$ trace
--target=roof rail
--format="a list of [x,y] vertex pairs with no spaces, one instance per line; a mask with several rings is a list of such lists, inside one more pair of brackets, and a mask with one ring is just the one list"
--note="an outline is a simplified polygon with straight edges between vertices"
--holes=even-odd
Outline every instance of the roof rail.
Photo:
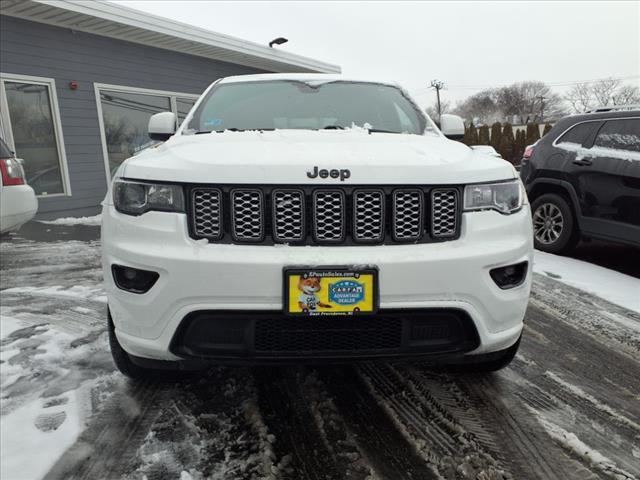
[[640,104],[629,104],[625,105],[621,105],[601,106],[587,111],[586,113],[595,113],[615,111],[638,110],[640,110]]

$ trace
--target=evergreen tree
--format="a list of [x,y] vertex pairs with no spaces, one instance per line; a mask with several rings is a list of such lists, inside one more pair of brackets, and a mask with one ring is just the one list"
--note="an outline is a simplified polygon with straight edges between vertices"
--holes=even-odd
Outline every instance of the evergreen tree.
[[478,144],[481,145],[489,145],[490,141],[489,131],[489,127],[487,125],[483,125],[479,128],[478,133]]
[[500,147],[499,152],[504,159],[514,164],[514,148],[515,144],[512,125],[508,122],[504,124],[501,136]]
[[465,145],[470,145],[471,143],[469,135],[470,131],[470,127],[466,125],[465,126],[465,132],[462,141]]
[[521,160],[524,153],[525,146],[526,140],[526,135],[524,130],[517,130],[515,137],[514,156],[517,165]]
[[470,145],[478,145],[479,138],[478,137],[478,133],[476,128],[472,122],[469,127],[469,139],[471,143],[467,144]]
[[490,145],[493,146],[496,151],[499,151],[500,147],[501,137],[501,125],[499,122],[495,122],[492,126],[491,128],[491,132]]
[[547,134],[552,128],[552,125],[550,123],[546,123],[543,132],[543,136]]
[[540,137],[539,123],[529,123],[531,124],[527,124],[527,126],[526,141],[527,145],[531,145],[535,143]]

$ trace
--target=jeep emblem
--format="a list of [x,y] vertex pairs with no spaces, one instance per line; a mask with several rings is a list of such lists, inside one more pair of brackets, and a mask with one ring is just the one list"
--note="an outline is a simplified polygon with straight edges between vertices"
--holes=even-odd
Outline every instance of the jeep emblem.
[[307,171],[307,177],[312,179],[319,177],[324,179],[330,177],[334,179],[340,179],[340,181],[350,178],[351,173],[349,169],[333,169],[329,170],[325,169],[319,169],[318,166],[314,166],[313,171]]

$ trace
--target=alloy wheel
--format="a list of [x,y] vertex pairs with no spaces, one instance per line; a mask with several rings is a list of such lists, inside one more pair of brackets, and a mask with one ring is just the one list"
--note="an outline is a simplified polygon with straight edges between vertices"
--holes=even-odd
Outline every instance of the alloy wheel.
[[545,245],[550,245],[556,242],[560,237],[564,228],[564,218],[561,211],[558,206],[552,203],[543,203],[537,207],[533,215],[533,221],[534,235],[537,241]]

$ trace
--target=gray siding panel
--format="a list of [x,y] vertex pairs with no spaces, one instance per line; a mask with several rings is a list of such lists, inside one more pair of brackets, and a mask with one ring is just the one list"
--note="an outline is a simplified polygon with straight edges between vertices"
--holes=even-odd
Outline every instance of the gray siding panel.
[[[0,15],[0,71],[7,74],[30,75],[55,79],[72,193],[70,197],[44,197],[39,199],[39,217],[46,218],[61,216],[86,215],[97,213],[107,186],[94,89],[94,82],[194,94],[200,94],[214,80],[224,76],[264,72],[253,68],[179,53],[161,49]],[[71,80],[77,81],[80,87],[74,91],[67,86]]]

